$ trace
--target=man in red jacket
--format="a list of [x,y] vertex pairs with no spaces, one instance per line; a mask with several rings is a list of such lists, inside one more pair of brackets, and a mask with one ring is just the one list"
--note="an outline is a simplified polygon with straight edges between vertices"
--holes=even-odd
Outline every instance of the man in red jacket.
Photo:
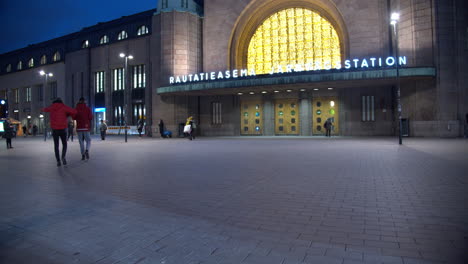
[[[64,165],[67,165],[66,156],[67,146],[67,142],[66,138],[67,134],[66,130],[68,126],[68,116],[76,115],[76,110],[65,105],[60,98],[57,98],[52,105],[41,110],[43,112],[50,112],[50,125],[52,129],[52,134],[54,142],[54,149],[57,162],[57,166],[61,166],[61,160]],[[62,152],[61,159],[60,161],[59,142],[59,137],[62,142]]]
[[[80,147],[82,158],[82,160],[89,159],[89,152],[91,144],[91,139],[90,135],[91,123],[93,116],[90,108],[86,104],[85,100],[82,96],[76,105],[76,109],[77,113],[72,118],[77,121],[76,129],[78,136]],[[84,146],[84,141],[86,141],[86,149]]]

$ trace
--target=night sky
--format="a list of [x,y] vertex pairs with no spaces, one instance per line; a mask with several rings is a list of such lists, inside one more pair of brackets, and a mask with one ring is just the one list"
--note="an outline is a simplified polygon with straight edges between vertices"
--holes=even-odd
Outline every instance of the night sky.
[[21,0],[0,0],[0,54],[25,47],[29,45],[38,43],[79,31],[84,27],[92,26],[100,22],[105,22],[118,18],[149,10],[157,7],[157,0],[139,0],[135,1],[127,0],[49,0],[43,1]]

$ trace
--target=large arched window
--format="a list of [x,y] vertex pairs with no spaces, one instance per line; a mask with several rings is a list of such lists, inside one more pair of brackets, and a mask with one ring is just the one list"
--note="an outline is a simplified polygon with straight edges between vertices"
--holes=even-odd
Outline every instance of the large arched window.
[[121,31],[118,35],[118,40],[122,40],[128,38],[128,35],[126,31]]
[[265,74],[271,72],[273,68],[281,67],[286,69],[287,65],[299,65],[303,68],[325,69],[330,68],[336,68],[341,62],[341,57],[340,40],[336,30],[330,22],[318,13],[308,9],[302,8],[290,8],[278,12],[267,18],[257,29],[251,39],[248,47],[247,60],[247,66],[249,71],[254,69],[257,74]]
[[89,40],[86,40],[82,42],[82,46],[80,47],[85,48],[89,48],[90,44],[89,45]]
[[106,35],[105,35],[100,38],[100,42],[98,43],[103,44],[107,44],[109,41],[109,37]]
[[12,68],[12,65],[10,64],[9,63],[6,67],[6,71],[7,73],[11,72]]
[[148,27],[144,25],[142,25],[142,26],[138,28],[137,35],[139,36],[144,35],[149,33]]
[[30,68],[34,67],[34,59],[32,58],[30,58],[28,62],[28,67]]
[[47,59],[46,55],[42,55],[40,60],[40,64],[43,65],[47,63]]
[[61,55],[59,51],[56,51],[53,56],[53,61],[56,62],[61,60]]
[[17,70],[22,70],[23,69],[23,65],[22,61],[19,61],[17,65]]

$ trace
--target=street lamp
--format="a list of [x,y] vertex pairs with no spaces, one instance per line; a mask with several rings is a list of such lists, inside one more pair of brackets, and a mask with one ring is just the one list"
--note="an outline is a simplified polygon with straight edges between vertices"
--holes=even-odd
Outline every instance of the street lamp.
[[402,117],[401,112],[402,114],[401,97],[400,79],[399,66],[399,45],[398,26],[398,22],[400,18],[400,14],[395,12],[391,14],[390,23],[393,27],[393,30],[395,43],[394,48],[395,46],[396,64],[396,68],[397,90],[397,106],[398,110],[399,128],[399,144],[402,145]]
[[126,123],[127,118],[126,116],[128,112],[127,109],[127,94],[128,94],[127,90],[129,90],[129,86],[130,86],[128,83],[129,78],[127,77],[128,73],[128,60],[131,59],[129,60],[133,59],[133,56],[131,55],[127,55],[124,53],[120,53],[120,57],[125,59],[124,78],[124,111],[123,118],[125,129],[125,142],[127,142],[128,133],[127,128],[127,121]]
[[[41,70],[39,73],[40,75],[45,77],[45,83],[43,87],[43,108],[47,107],[46,106],[45,98],[46,98],[45,94],[46,94],[45,92],[48,80],[48,77],[53,77],[53,73],[46,73],[45,71]],[[44,122],[44,141],[46,141],[47,137],[47,128],[46,117],[44,114],[43,124]]]

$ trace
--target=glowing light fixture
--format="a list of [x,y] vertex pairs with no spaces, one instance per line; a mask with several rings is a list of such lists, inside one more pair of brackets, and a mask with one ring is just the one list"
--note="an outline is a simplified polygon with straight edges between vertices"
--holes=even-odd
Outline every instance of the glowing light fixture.
[[331,101],[330,104],[331,107],[334,107],[335,106],[335,102],[333,101]]
[[238,95],[243,95],[243,93],[239,92]]

